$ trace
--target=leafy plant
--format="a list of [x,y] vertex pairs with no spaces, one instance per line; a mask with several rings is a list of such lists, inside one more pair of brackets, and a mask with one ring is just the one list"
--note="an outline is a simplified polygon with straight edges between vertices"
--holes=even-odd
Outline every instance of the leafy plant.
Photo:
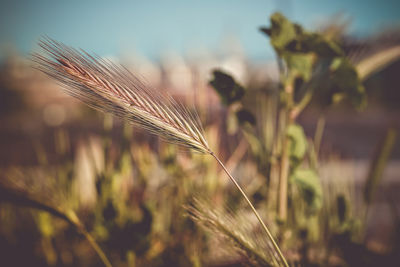
[[[390,62],[389,57],[397,53],[396,48],[365,58],[357,65],[353,65],[351,60],[335,36],[305,30],[300,25],[291,22],[279,12],[270,17],[270,26],[259,29],[268,36],[277,56],[280,74],[278,83],[266,89],[252,89],[236,82],[234,78],[220,69],[213,71],[213,77],[210,84],[221,97],[221,102],[228,107],[228,118],[234,118],[234,124],[240,126],[259,168],[260,173],[265,179],[265,184],[257,194],[264,194],[270,213],[277,214],[277,221],[280,226],[280,237],[290,233],[301,240],[305,237],[317,240],[319,235],[323,236],[323,228],[318,226],[318,214],[324,212],[324,187],[321,183],[319,173],[318,154],[325,122],[323,113],[318,122],[314,141],[308,140],[301,125],[296,122],[301,113],[310,103],[314,96],[318,95],[322,102],[318,103],[325,110],[335,104],[346,101],[358,110],[365,109],[367,102],[367,96],[362,82],[367,76]],[[384,154],[376,163],[372,170],[366,189],[366,197],[372,184],[386,161],[390,145],[385,143]],[[349,220],[345,219],[346,202],[342,196],[337,196],[337,206],[341,224],[345,221],[350,225]],[[387,142],[392,143],[393,133]],[[377,62],[374,68],[372,62]],[[328,199],[331,203],[336,200]],[[332,216],[326,213],[326,217]]]

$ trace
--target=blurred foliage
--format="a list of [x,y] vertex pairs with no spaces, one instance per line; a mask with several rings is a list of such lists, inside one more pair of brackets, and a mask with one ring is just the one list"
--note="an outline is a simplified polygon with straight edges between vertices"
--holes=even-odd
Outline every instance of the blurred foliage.
[[243,97],[244,93],[244,88],[240,85],[236,83],[232,77],[220,71],[217,70],[213,72],[214,78],[215,79],[209,83],[212,85],[215,89],[216,87],[217,92],[220,96],[223,103],[227,105],[230,105],[237,101],[238,101]]
[[[239,125],[250,147],[253,157],[257,160],[258,170],[265,179],[265,183],[261,186],[257,195],[263,198],[268,208],[269,217],[275,217],[280,228],[277,232],[281,246],[295,248],[302,252],[301,264],[306,265],[328,263],[332,252],[332,246],[344,250],[346,246],[361,247],[362,231],[361,225],[366,224],[366,217],[361,214],[354,214],[352,210],[355,195],[338,191],[334,195],[330,191],[336,186],[333,180],[330,185],[321,183],[318,155],[324,124],[323,113],[319,119],[315,140],[308,140],[301,125],[295,120],[310,103],[314,95],[318,95],[319,103],[325,110],[346,99],[356,109],[361,110],[365,108],[367,95],[358,72],[358,66],[353,65],[335,35],[305,31],[300,25],[291,22],[280,13],[276,13],[271,16],[271,26],[260,29],[270,38],[270,42],[277,55],[280,68],[280,81],[271,90],[246,88],[229,75],[221,70],[216,70],[210,84],[220,95],[223,103],[228,107],[228,118],[235,118],[237,122],[228,120],[228,123]],[[374,161],[378,167],[372,167],[371,176],[379,176],[390,152],[389,143],[393,146],[393,139],[383,146],[383,152],[376,156],[380,159]],[[225,83],[220,80],[229,80],[230,88],[239,88],[242,93],[233,101],[223,101],[228,97],[228,90],[224,90]],[[311,260],[307,255],[314,249],[322,252],[323,257]],[[367,257],[373,254],[366,249],[361,253],[355,250],[346,254]],[[249,115],[244,118],[237,113],[244,109]],[[367,181],[367,191],[371,186],[371,177]],[[363,204],[363,211],[370,203],[366,200]],[[345,256],[344,261],[352,262]],[[373,183],[376,190],[377,183]],[[316,248],[319,243],[322,247]],[[367,69],[372,72],[376,70]]]
[[[126,125],[123,134],[116,139],[111,139],[111,129],[106,116],[103,138],[92,138],[75,148],[70,147],[66,139],[56,141],[63,143],[67,150],[59,150],[59,161],[55,169],[46,164],[46,154],[41,154],[42,160],[39,169],[40,176],[34,170],[21,173],[13,169],[8,169],[1,179],[11,184],[18,180],[17,187],[26,206],[49,212],[49,213],[38,212],[30,213],[32,226],[40,234],[32,240],[31,251],[38,251],[32,257],[44,257],[41,266],[97,266],[101,263],[90,246],[81,251],[85,243],[80,241],[79,231],[75,232],[50,214],[55,216],[69,219],[71,212],[75,213],[80,217],[89,233],[98,243],[114,266],[186,266],[203,262],[200,251],[204,251],[205,235],[198,230],[190,219],[182,215],[182,205],[190,200],[192,191],[202,191],[203,185],[190,177],[188,167],[178,159],[179,155],[174,147],[166,144],[160,145],[158,154],[144,143],[133,142],[131,127]],[[12,212],[19,216],[20,211],[7,203],[21,206],[20,198],[4,198],[8,195],[3,192],[1,198],[0,210],[3,214]],[[2,249],[11,241],[8,237],[32,230],[27,227],[22,229],[10,227],[11,229],[3,228],[0,232]],[[12,264],[23,260],[0,252],[3,263]],[[35,177],[45,186],[34,186],[26,177]],[[39,204],[30,205],[28,195],[37,200]],[[193,165],[191,170],[200,174],[204,171]],[[77,154],[65,153],[77,148]],[[7,194],[10,190],[16,186],[4,189]],[[199,166],[203,162],[196,159]],[[40,243],[38,250],[36,242]],[[64,197],[59,198],[52,195]]]
[[[335,103],[344,99],[349,99],[355,107],[361,109],[365,107],[366,103],[366,97],[365,90],[358,77],[355,67],[351,65],[346,57],[344,52],[335,41],[327,38],[320,34],[307,32],[299,25],[288,21],[281,13],[276,13],[271,16],[271,26],[268,28],[262,27],[261,31],[268,35],[271,43],[279,57],[283,60],[288,71],[285,80],[284,85],[291,84],[298,78],[302,79],[301,85],[305,82],[309,82],[312,77],[321,79],[317,76],[328,76],[330,82],[322,87],[319,82],[318,90],[324,91],[328,99],[328,103]],[[311,91],[312,86],[305,86],[310,88]],[[293,89],[297,91],[298,87]]]

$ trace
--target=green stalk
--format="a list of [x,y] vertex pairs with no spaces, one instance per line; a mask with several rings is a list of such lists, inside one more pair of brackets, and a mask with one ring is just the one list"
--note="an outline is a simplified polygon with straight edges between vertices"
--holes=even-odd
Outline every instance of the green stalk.
[[281,160],[279,177],[279,208],[278,213],[281,220],[285,221],[287,217],[287,201],[288,195],[287,197],[288,185],[289,163],[288,146],[289,142],[288,138],[285,133],[282,149]]
[[289,150],[288,148],[289,144],[289,140],[287,134],[287,128],[290,120],[289,115],[290,113],[289,108],[282,108],[280,113],[279,126],[279,132],[281,137],[279,141],[281,145],[280,147],[281,155],[280,153],[279,174],[278,202],[278,215],[280,220],[285,221],[287,217],[287,204],[288,194],[287,196],[288,187],[289,165],[290,165],[289,156]]

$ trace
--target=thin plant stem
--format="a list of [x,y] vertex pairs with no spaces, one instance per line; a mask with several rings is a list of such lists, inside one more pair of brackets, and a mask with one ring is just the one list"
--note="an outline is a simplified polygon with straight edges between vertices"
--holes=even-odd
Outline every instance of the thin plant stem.
[[290,112],[290,117],[293,122],[310,102],[312,98],[314,91],[312,87],[305,93],[305,94],[299,103],[292,108]]
[[283,142],[280,169],[279,178],[280,176],[279,183],[279,208],[278,212],[279,214],[279,218],[284,221],[286,220],[287,216],[287,202],[288,180],[289,164],[288,147],[289,140],[285,135]]
[[85,237],[92,247],[96,252],[105,266],[108,267],[112,267],[112,265],[103,251],[98,244],[94,239],[85,229],[81,229],[81,232]]
[[79,232],[84,236],[89,243],[90,245],[95,251],[104,265],[107,267],[112,267],[112,265],[103,251],[100,246],[93,237],[85,228],[78,218],[75,214],[76,213],[67,213],[64,215],[68,218],[68,222],[74,226],[77,230]]
[[273,245],[274,248],[278,254],[284,266],[289,267],[289,266],[279,247],[275,241],[272,235],[263,221],[253,205],[241,187],[236,181],[218,157],[212,152],[209,153],[216,159],[216,160],[223,169],[230,179],[240,192],[250,207],[257,218],[263,229],[267,235]]
[[377,148],[374,155],[371,160],[369,172],[367,178],[365,185],[364,192],[364,200],[365,206],[364,215],[361,233],[362,237],[360,238],[365,239],[365,233],[367,226],[368,213],[374,200],[375,195],[379,185],[383,177],[383,172],[388,162],[397,138],[397,131],[390,127],[387,131],[386,135]]
[[281,151],[280,163],[279,174],[278,210],[278,215],[280,220],[285,221],[287,217],[287,193],[289,169],[290,162],[289,161],[289,156],[288,152],[289,140],[287,134],[287,127],[289,123],[288,112],[283,108],[280,113],[280,117],[279,122],[280,125],[279,129],[281,137],[280,141],[281,143],[280,151]]

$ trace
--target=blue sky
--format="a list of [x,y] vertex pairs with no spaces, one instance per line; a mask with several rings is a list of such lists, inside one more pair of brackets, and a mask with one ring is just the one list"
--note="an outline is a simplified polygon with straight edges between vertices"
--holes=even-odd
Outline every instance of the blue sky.
[[255,0],[251,1],[239,0],[214,0],[190,1],[186,0],[152,1],[76,1],[6,0],[2,0],[0,8],[0,53],[4,55],[5,47],[15,46],[19,52],[28,53],[33,49],[38,38],[44,34],[64,43],[98,53],[100,55],[119,55],[123,52],[135,51],[153,59],[167,51],[174,51],[184,53],[191,49],[206,48],[212,51],[221,51],[222,41],[228,36],[234,36],[241,43],[246,54],[253,58],[263,58],[272,53],[267,40],[258,30],[259,26],[268,24],[269,15],[278,10],[290,18],[310,28],[317,28],[320,21],[342,12],[352,19],[351,32],[360,35],[367,35],[376,31],[385,26],[400,25],[400,1],[380,0],[338,0],[334,1],[322,0]]

